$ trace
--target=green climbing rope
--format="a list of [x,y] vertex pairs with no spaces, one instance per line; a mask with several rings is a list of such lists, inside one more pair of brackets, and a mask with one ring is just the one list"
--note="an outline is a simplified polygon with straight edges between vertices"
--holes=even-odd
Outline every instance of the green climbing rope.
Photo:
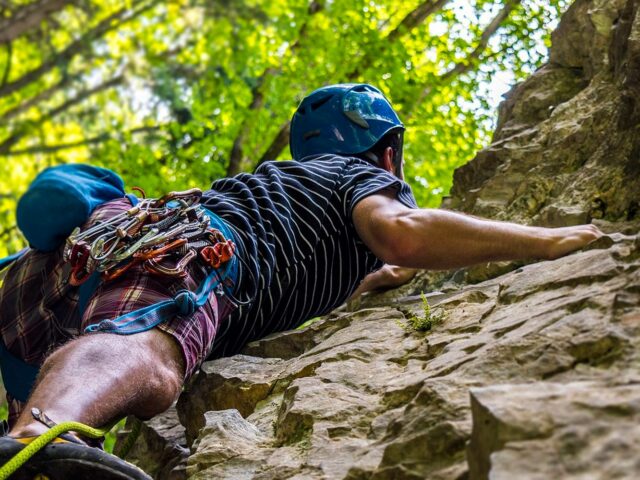
[[0,480],[5,480],[18,469],[22,466],[34,455],[61,434],[73,431],[91,438],[99,438],[104,436],[111,428],[97,429],[78,422],[69,421],[58,424],[52,427],[46,432],[36,438],[0,468]]

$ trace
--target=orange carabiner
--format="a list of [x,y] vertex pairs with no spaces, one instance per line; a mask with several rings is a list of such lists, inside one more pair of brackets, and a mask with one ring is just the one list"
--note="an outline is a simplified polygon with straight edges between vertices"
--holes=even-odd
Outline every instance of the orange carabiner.
[[164,256],[170,251],[178,249],[187,243],[187,239],[181,238],[180,239],[176,239],[169,243],[159,248],[153,250],[149,250],[135,253],[133,257],[139,258],[143,260],[149,260],[160,256]]
[[224,263],[231,259],[235,251],[235,245],[230,239],[225,242],[220,242],[212,246],[205,247],[200,251],[200,255],[203,261],[209,266],[213,268],[219,268]]
[[157,258],[153,258],[144,263],[144,267],[147,272],[158,275],[183,278],[187,275],[186,268],[193,258],[197,256],[196,250],[191,249],[187,253],[174,267],[168,267],[161,264]]
[[134,257],[133,259],[128,262],[123,266],[117,269],[113,270],[107,270],[102,273],[102,279],[106,282],[114,280],[122,275],[134,266],[142,262]]

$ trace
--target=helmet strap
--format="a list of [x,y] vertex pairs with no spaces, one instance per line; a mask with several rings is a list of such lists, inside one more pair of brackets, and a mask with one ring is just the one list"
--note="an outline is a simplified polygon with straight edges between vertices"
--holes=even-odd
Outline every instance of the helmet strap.
[[[393,173],[397,178],[402,179],[403,177],[403,149],[404,131],[397,131],[398,139],[397,144],[391,145],[393,153],[393,158],[392,162],[394,169]],[[357,155],[364,160],[369,162],[376,166],[383,168],[381,157],[370,150]]]
[[401,133],[399,145],[394,151],[394,155],[395,175],[397,178],[403,178],[403,169],[402,171],[403,163],[403,134]]
[[364,152],[363,155],[373,162],[375,165],[380,166],[380,161],[379,157],[372,152],[370,151],[366,151],[368,152]]

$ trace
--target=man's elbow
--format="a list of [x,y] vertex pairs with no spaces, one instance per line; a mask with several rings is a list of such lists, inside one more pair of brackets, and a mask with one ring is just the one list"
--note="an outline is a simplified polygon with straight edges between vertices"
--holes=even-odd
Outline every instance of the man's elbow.
[[401,267],[405,267],[414,268],[419,267],[415,254],[411,250],[404,248],[399,244],[395,249],[386,253],[384,257],[379,257],[386,263],[393,264]]
[[422,248],[420,237],[415,230],[417,226],[412,211],[400,214],[388,219],[384,234],[381,239],[376,255],[387,264],[405,267],[419,267],[420,252]]

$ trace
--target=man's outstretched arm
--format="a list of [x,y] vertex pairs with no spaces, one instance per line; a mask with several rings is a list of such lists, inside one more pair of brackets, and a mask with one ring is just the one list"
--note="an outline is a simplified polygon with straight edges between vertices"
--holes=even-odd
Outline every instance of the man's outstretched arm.
[[581,248],[604,234],[596,227],[591,225],[557,228],[532,227],[510,223],[480,219],[449,211],[437,209],[410,209],[396,200],[393,194],[382,193],[367,197],[357,204],[353,212],[353,220],[361,239],[378,257],[390,264],[406,267],[433,269],[451,269],[488,261],[509,260],[531,258],[554,259]]

